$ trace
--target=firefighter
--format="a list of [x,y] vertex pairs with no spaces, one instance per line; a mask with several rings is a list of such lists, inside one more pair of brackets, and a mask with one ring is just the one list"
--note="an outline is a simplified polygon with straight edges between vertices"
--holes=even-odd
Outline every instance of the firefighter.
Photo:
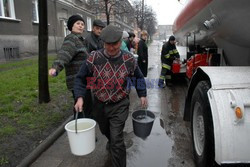
[[175,59],[179,59],[180,57],[175,45],[175,38],[174,36],[170,36],[168,42],[165,43],[162,48],[161,55],[162,68],[158,85],[160,88],[164,88],[165,87],[164,80],[166,81],[166,85],[168,86],[172,86],[171,79],[172,72],[171,70],[173,62]]

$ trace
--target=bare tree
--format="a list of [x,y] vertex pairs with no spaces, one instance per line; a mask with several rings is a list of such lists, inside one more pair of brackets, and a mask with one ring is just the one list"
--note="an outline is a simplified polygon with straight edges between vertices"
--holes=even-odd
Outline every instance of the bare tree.
[[50,99],[48,84],[48,52],[47,54],[48,46],[48,26],[47,7],[47,0],[40,0],[38,1],[39,17],[39,37],[38,35],[39,43],[39,58],[38,62],[39,66],[38,74],[39,84],[39,103],[47,103],[51,100]]
[[105,14],[106,16],[107,25],[109,25],[111,20],[111,16],[121,15],[130,13],[130,15],[133,11],[133,10],[132,6],[129,6],[130,4],[128,0],[89,0],[88,5],[89,3],[90,8],[93,12],[94,10],[96,14]]
[[142,17],[140,27],[142,30],[144,27],[143,28],[144,24],[144,14],[145,16],[144,9],[145,11],[144,7],[145,9],[144,0],[142,0],[141,3],[141,19]]
[[145,10],[146,10],[145,13],[144,22],[145,28],[147,31],[150,37],[150,40],[152,36],[156,31],[157,21],[155,12],[153,11],[151,7],[146,7]]
[[143,1],[140,1],[136,0],[132,2],[135,10],[135,16],[137,24],[141,30],[146,29],[151,37],[156,31],[157,21],[155,12],[153,11],[151,7],[143,4]]
[[142,3],[141,1],[135,0],[134,2],[133,0],[133,4],[135,11],[135,16],[136,22],[140,29],[143,29],[143,23],[144,25],[143,18],[143,14],[142,14],[144,10],[142,10],[141,5],[142,7]]

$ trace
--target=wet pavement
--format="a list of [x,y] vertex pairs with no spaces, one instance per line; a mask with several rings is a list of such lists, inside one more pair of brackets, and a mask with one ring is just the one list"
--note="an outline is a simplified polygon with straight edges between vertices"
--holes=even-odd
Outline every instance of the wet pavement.
[[[148,85],[148,99],[149,103],[148,110],[152,111],[155,114],[156,118],[153,125],[151,133],[145,140],[134,135],[131,114],[136,110],[141,109],[140,102],[135,90],[132,90],[130,94],[130,113],[125,126],[124,133],[127,150],[127,167],[194,167],[194,164],[192,154],[192,145],[189,124],[183,121],[183,117],[185,94],[187,90],[186,80],[182,77],[179,76],[175,77],[174,84],[172,87],[167,87],[163,89],[158,88],[156,80],[159,76],[161,68],[160,61],[160,52],[162,43],[155,41],[149,46],[149,71],[147,79]],[[60,167],[79,167],[83,166],[90,167],[111,167],[109,152],[105,149],[107,140],[100,132],[98,126],[96,129],[96,133],[98,140],[96,144],[96,149],[90,154],[85,156],[79,157],[71,154],[66,133],[65,133],[46,151],[30,166],[34,167],[43,167],[47,166]]]

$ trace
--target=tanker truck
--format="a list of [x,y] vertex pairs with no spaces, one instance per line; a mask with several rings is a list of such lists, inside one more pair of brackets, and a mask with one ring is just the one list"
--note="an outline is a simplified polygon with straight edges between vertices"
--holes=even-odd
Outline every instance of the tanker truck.
[[179,45],[187,46],[187,75],[189,79],[188,90],[186,96],[184,112],[184,121],[190,121],[192,138],[194,159],[196,166],[200,167],[229,164],[249,166],[250,162],[250,65],[250,0],[189,0],[183,9],[175,20],[173,27],[173,32]]

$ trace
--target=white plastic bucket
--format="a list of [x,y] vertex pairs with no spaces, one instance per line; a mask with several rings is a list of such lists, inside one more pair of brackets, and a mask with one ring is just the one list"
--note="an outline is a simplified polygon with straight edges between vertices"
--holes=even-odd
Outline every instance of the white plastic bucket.
[[65,125],[65,129],[67,132],[70,147],[72,154],[79,156],[85,155],[91,153],[95,148],[95,129],[96,123],[94,120],[86,118],[80,118],[82,119],[77,119],[77,132],[76,134],[75,125],[75,120],[73,120],[69,122]]

